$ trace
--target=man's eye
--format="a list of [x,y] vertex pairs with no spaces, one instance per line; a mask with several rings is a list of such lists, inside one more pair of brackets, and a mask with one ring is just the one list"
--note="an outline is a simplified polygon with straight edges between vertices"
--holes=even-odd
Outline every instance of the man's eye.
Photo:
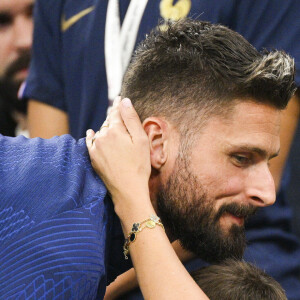
[[4,13],[0,13],[0,29],[4,28],[8,26],[12,23],[12,17],[8,14]]
[[239,166],[245,166],[249,164],[251,160],[250,159],[248,156],[235,154],[236,155],[232,155],[232,157],[234,161],[235,164]]

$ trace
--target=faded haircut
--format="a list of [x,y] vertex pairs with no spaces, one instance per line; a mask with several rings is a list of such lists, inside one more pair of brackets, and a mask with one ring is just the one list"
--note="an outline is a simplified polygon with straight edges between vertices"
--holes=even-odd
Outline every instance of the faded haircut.
[[268,299],[277,300],[287,300],[286,294],[280,284],[276,280],[254,265],[243,261],[239,261],[231,259],[228,259],[217,265],[212,265],[200,269],[191,273],[191,275],[196,282],[208,297],[212,300],[220,300],[218,299],[227,300],[237,299],[244,300],[270,300]]
[[260,103],[266,103],[278,109],[284,109],[295,90],[294,75],[294,60],[282,51],[264,52],[260,53],[239,34],[224,26],[187,18],[167,25],[167,28],[158,27],[152,31],[138,47],[131,63],[124,77],[121,93],[122,97],[130,97],[142,121],[149,116],[157,116],[164,117],[175,124],[192,124],[213,114],[219,115],[228,113],[236,101],[251,100]]

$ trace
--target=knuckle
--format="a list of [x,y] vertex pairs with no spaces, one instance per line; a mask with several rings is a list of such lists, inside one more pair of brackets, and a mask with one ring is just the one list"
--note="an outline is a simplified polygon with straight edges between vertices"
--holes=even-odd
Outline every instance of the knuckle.
[[132,121],[136,121],[136,117],[135,114],[134,114],[131,112],[129,112],[126,117],[128,119],[126,120]]
[[98,151],[101,147],[101,143],[102,145],[101,138],[100,136],[98,137],[97,138],[94,142],[94,144]]
[[118,134],[118,130],[117,132],[116,128],[112,127],[113,128],[110,128],[109,132],[109,136],[112,140],[113,139],[117,138]]

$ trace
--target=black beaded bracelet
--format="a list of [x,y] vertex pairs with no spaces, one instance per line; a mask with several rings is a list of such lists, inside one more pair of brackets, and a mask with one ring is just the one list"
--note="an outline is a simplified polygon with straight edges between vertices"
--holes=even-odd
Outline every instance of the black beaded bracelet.
[[139,223],[134,223],[130,232],[125,240],[125,242],[123,248],[123,252],[126,260],[127,258],[128,260],[129,249],[129,245],[135,241],[138,233],[142,231],[145,228],[153,229],[154,228],[158,225],[162,227],[164,230],[164,227],[159,217],[155,215],[151,215],[150,218],[147,219]]

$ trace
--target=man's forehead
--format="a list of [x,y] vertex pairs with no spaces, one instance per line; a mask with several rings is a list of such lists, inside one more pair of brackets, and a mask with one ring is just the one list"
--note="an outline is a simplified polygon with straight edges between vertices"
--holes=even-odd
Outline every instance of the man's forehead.
[[257,123],[258,124],[263,124],[270,123],[270,125],[275,127],[279,130],[280,122],[281,110],[274,107],[268,104],[263,103],[259,103],[249,100],[250,101],[237,102],[233,105],[232,105],[230,110],[225,111],[225,113],[217,115],[216,118],[218,118],[224,122],[233,125],[237,124],[242,127]]
[[210,117],[199,133],[199,138],[203,141],[202,139],[205,138],[209,140],[213,143],[223,143],[227,145],[238,145],[242,148],[255,149],[259,152],[264,151],[268,148],[268,152],[274,152],[270,155],[276,154],[279,149],[280,117],[281,111],[275,108],[265,104],[259,104],[253,102],[237,103],[229,114],[219,114]]
[[[224,124],[231,128],[236,129],[237,125],[241,129],[250,125],[257,125],[257,126],[269,124],[269,128],[270,127],[274,128],[278,132],[280,128],[280,119],[282,110],[276,108],[268,104],[262,103],[258,103],[251,100],[239,101],[233,101],[226,106],[220,107],[217,109],[210,111],[205,110],[197,115],[199,118],[204,129],[209,125],[214,124],[218,127],[218,124]],[[198,129],[202,126],[194,122],[195,129]]]
[[31,5],[33,5],[35,1],[33,0],[1,0],[0,3],[0,12],[7,12],[14,13],[26,8]]

